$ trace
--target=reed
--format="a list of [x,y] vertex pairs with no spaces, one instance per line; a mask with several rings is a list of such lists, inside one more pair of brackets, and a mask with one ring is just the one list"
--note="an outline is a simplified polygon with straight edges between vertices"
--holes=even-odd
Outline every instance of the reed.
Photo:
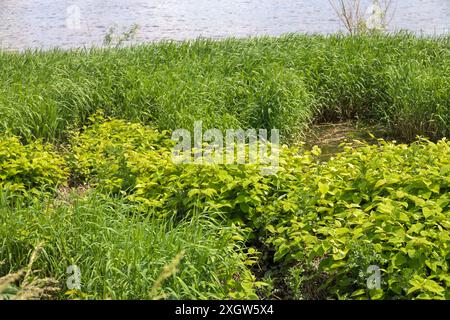
[[291,35],[215,41],[204,39],[181,42],[164,42],[123,48],[38,51],[15,53],[0,52],[0,131],[11,131],[29,140],[39,137],[51,140],[65,140],[66,129],[82,126],[93,112],[101,108],[109,115],[152,124],[160,129],[193,128],[194,120],[202,120],[205,127],[227,128],[240,127],[279,128],[286,142],[298,138],[311,122],[356,119],[382,124],[400,139],[411,140],[417,135],[424,135],[434,139],[448,135],[450,107],[450,38],[446,36],[424,38],[405,33],[387,35],[358,35],[354,36],[334,35]]

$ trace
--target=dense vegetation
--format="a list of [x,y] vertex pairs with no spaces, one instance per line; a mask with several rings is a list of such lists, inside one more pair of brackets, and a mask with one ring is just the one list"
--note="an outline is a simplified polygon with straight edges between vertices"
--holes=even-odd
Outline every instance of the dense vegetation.
[[[450,299],[450,143],[446,138],[449,128],[450,58],[448,37],[429,39],[397,34],[393,36],[294,36],[237,40],[166,43],[118,49],[12,53],[0,53],[0,299],[14,297],[101,298],[133,299],[159,298],[186,299],[233,298]],[[192,129],[194,120],[203,120],[205,127],[280,128],[286,145],[281,148],[279,169],[275,175],[262,175],[258,165],[213,165],[175,164],[172,160],[170,129]],[[335,121],[345,119],[356,119],[385,125],[391,135],[411,143],[401,144],[374,138],[371,144],[358,141],[343,145],[340,152],[325,161],[319,147],[307,148],[297,140],[312,121]],[[67,289],[67,266],[76,265],[81,269],[82,290]],[[367,280],[374,265],[381,270],[381,288],[368,288]],[[414,138],[419,134],[431,138]]]
[[0,131],[9,130],[28,139],[41,138],[53,140],[63,138],[67,128],[80,127],[97,108],[103,108],[107,115],[135,121],[151,122],[159,129],[192,128],[194,120],[202,119],[205,127],[226,128],[235,127],[270,128],[275,127],[281,130],[284,138],[289,139],[299,135],[310,122],[316,120],[332,121],[352,118],[381,122],[399,138],[412,141],[418,134],[433,138],[448,136],[450,99],[450,38],[446,36],[433,38],[420,38],[407,34],[347,37],[342,35],[324,36],[289,35],[278,38],[254,38],[246,40],[230,39],[221,41],[201,40],[180,43],[170,42],[138,46],[130,48],[13,53],[0,52]]

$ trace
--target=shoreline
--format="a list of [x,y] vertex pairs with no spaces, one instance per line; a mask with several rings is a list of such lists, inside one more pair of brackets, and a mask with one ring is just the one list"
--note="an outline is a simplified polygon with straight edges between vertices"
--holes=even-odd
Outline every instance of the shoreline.
[[[258,35],[236,36],[214,37],[207,37],[199,36],[194,38],[178,39],[161,39],[150,41],[146,41],[131,43],[127,43],[119,48],[126,48],[144,46],[155,46],[167,43],[176,43],[180,44],[185,43],[189,43],[199,41],[211,41],[218,42],[230,40],[237,40],[246,41],[256,39],[262,39],[267,38],[274,39],[292,36],[325,37],[332,37],[341,36],[346,37],[351,36],[345,31],[340,31],[336,32],[325,33],[317,32],[289,32],[276,35],[264,34]],[[11,53],[40,52],[65,51],[83,51],[113,49],[116,47],[112,46],[98,44],[74,46],[66,47],[31,47],[16,49],[7,49],[0,47],[0,52]],[[440,33],[425,33],[421,31],[413,31],[405,29],[398,30],[388,31],[383,32],[383,35],[393,37],[401,35],[407,35],[419,38],[433,40],[450,37],[450,30]],[[354,37],[358,37],[358,35],[354,35]]]

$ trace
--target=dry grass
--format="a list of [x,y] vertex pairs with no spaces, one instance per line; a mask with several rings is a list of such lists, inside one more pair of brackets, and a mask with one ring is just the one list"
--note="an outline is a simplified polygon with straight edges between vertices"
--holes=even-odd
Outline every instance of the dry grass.
[[92,188],[89,184],[81,184],[73,187],[69,186],[65,186],[63,185],[58,188],[56,196],[56,203],[59,203],[67,205],[72,205],[77,198],[80,198],[86,196],[87,194]]
[[165,266],[164,267],[162,271],[156,280],[150,292],[150,298],[154,300],[158,300],[166,298],[167,295],[164,293],[158,293],[164,281],[174,275],[178,272],[178,266],[183,258],[185,253],[186,252],[182,251],[176,256],[174,258],[170,263]]
[[377,137],[381,137],[386,138],[386,134],[380,128],[374,127],[361,126],[360,124],[350,121],[344,122],[320,124],[312,126],[307,132],[305,138],[307,148],[316,145],[322,149],[321,159],[327,160],[335,154],[343,150],[341,146],[342,143],[352,143],[357,145],[359,141],[373,142],[376,143],[376,139],[372,138],[371,133]]
[[[0,278],[0,300],[6,299],[19,300],[47,299],[52,297],[59,289],[57,280],[50,278],[39,278],[34,275],[40,270],[32,270],[33,263],[37,260],[39,252],[43,249],[42,245],[38,245],[33,251],[30,258],[27,266],[16,272],[12,273]],[[17,289],[11,294],[5,294],[6,291],[11,288],[16,289],[16,285],[18,282]],[[5,263],[3,260],[1,264]]]

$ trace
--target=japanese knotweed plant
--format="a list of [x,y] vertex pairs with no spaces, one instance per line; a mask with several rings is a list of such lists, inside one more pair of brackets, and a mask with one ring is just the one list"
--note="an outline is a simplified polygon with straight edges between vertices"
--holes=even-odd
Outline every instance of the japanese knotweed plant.
[[[107,121],[100,116],[95,116],[95,123],[88,127],[84,127],[84,131],[72,132],[71,149],[67,156],[72,168],[72,177],[73,183],[88,183],[95,187],[97,186],[104,191],[111,193],[125,193],[136,186],[136,178],[135,170],[140,166],[139,162],[146,157],[153,157],[155,164],[161,165],[160,159],[170,158],[170,141],[165,132],[162,133],[136,123],[131,123],[121,120],[115,120]],[[142,159],[138,158],[140,154]]]
[[36,194],[42,191],[52,189],[66,182],[68,175],[63,157],[57,153],[54,147],[39,140],[37,140],[29,144],[22,144],[17,137],[4,135],[0,137],[0,189],[2,194],[29,195]]
[[72,142],[72,153],[69,157],[76,179],[90,184],[109,194],[121,194],[131,201],[140,204],[142,210],[162,216],[182,216],[196,212],[205,212],[226,213],[229,218],[256,222],[255,214],[259,216],[263,213],[264,205],[277,189],[277,177],[263,177],[259,165],[213,165],[177,164],[173,161],[171,148],[175,143],[164,133],[159,133],[153,129],[119,120],[113,120],[91,126],[81,133],[74,135]]
[[[285,262],[302,269],[304,274],[302,288],[306,291],[311,283],[316,284],[323,297],[341,298],[406,299],[450,299],[450,277],[449,273],[450,251],[450,143],[445,139],[435,143],[424,140],[408,145],[389,143],[381,141],[379,145],[365,145],[359,148],[345,147],[345,151],[323,164],[310,166],[306,173],[298,176],[297,184],[291,186],[291,190],[274,211],[280,215],[265,227],[269,235],[266,243],[275,249],[274,259],[279,262]],[[367,284],[374,266],[380,270],[379,286],[375,287]]]

